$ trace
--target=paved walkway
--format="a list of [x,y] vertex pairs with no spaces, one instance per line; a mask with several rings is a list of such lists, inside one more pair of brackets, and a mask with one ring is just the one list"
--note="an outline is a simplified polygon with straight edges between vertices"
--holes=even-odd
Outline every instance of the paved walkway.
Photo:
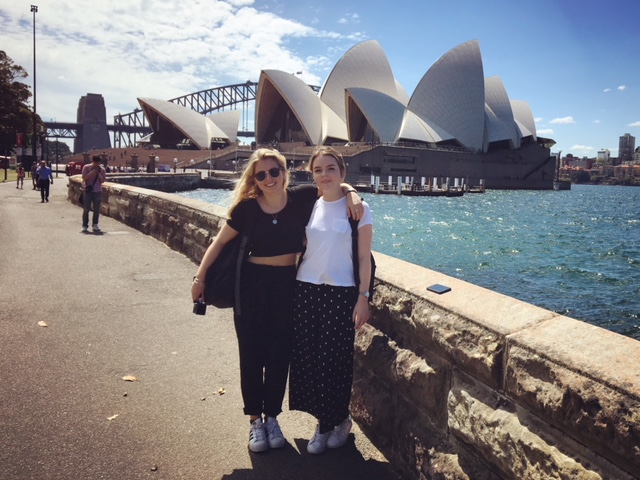
[[[103,235],[81,234],[81,210],[66,200],[66,177],[55,178],[49,203],[40,203],[39,193],[30,187],[18,191],[13,183],[0,184],[0,244],[4,253],[0,262],[0,479],[76,480],[81,479],[334,479],[396,479],[385,459],[356,427],[346,446],[315,457],[306,453],[306,444],[314,429],[314,420],[306,414],[286,410],[279,418],[288,443],[283,449],[253,455],[247,450],[248,420],[242,415],[236,344],[230,312],[212,309],[203,317],[191,314],[190,281],[196,267],[191,261],[157,241],[109,218],[102,217]],[[130,374],[138,381],[122,380]]]

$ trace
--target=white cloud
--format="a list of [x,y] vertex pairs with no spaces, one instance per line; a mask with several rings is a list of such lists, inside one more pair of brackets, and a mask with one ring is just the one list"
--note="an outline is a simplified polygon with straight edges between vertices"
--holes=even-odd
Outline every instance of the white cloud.
[[573,118],[572,116],[566,116],[568,117],[555,118],[548,123],[555,124],[574,124],[576,123]]
[[627,86],[626,88],[626,85],[620,85],[622,86],[618,86],[617,88],[619,91],[623,91],[626,90]]
[[601,120],[597,119],[595,120],[593,120],[594,125],[595,124],[597,124],[601,123]]
[[538,135],[553,135],[554,133],[553,129],[538,129],[537,132]]
[[535,119],[534,117],[534,122],[537,123],[539,123],[543,121],[543,118],[541,117],[536,117]]
[[606,88],[602,91],[604,92],[607,93],[605,92],[610,92],[611,90],[610,88]]
[[594,147],[582,145],[573,145],[570,149],[571,153],[577,154],[586,155],[596,150]]
[[636,122],[631,123],[626,126],[633,127],[640,127],[640,121],[636,121]]
[[[88,93],[102,93],[106,103],[108,122],[118,113],[127,113],[138,107],[136,97],[167,99],[214,87],[257,80],[261,69],[278,69],[291,72],[304,71],[304,80],[318,86],[338,58],[328,56],[331,51],[343,53],[354,44],[353,36],[363,39],[364,35],[352,31],[338,32],[316,29],[310,24],[303,24],[254,7],[255,0],[183,0],[177,8],[175,3],[157,0],[96,2],[91,0],[57,0],[55,6],[41,5],[36,15],[38,112],[46,120],[54,116],[59,121],[75,121],[79,98]],[[3,26],[0,32],[0,45],[14,61],[32,73],[33,44],[24,38],[32,23],[32,16],[21,2],[4,2],[0,9]],[[356,14],[347,17],[352,23],[359,19]],[[310,52],[323,52],[312,56]],[[31,84],[31,77],[24,83]]]
[[356,12],[356,14],[349,14],[344,17],[340,18],[337,23],[343,24],[354,23],[359,23],[360,19],[359,20],[359,16]]

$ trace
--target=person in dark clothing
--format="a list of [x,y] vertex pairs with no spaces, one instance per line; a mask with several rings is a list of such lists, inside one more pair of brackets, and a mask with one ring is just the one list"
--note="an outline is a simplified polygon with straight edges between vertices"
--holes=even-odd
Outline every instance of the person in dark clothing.
[[101,165],[101,157],[96,155],[92,157],[92,163],[83,166],[82,171],[82,176],[84,189],[83,200],[82,227],[82,233],[88,233],[89,211],[93,207],[92,226],[92,231],[97,234],[103,233],[98,225],[102,194],[102,184],[106,179],[106,170]]

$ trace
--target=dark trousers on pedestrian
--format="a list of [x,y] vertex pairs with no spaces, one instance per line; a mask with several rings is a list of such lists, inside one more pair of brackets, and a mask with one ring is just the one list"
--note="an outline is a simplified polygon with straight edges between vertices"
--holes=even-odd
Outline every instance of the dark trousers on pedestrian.
[[238,340],[240,363],[241,388],[244,405],[245,415],[275,417],[282,412],[282,404],[286,387],[290,357],[292,329],[293,299],[296,271],[295,267],[275,267],[252,264],[248,262],[244,264],[241,279],[241,307],[239,316],[237,308],[234,315],[235,327]]
[[101,192],[87,192],[85,191],[83,195],[83,202],[82,227],[88,227],[89,216],[89,212],[91,208],[93,208],[92,225],[97,226],[98,225],[101,202]]
[[38,183],[40,190],[41,195],[41,199],[44,203],[44,201],[48,201],[49,193],[50,180],[48,178],[46,179],[39,179]]

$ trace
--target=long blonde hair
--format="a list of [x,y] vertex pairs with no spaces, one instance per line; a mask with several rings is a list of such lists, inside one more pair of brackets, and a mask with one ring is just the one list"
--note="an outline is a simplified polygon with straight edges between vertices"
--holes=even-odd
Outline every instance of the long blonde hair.
[[272,159],[276,161],[281,169],[284,176],[284,188],[286,189],[289,183],[289,178],[286,166],[286,158],[278,151],[274,149],[261,148],[254,151],[250,157],[246,167],[234,190],[234,193],[230,211],[239,203],[244,200],[252,198],[256,198],[263,193],[258,187],[254,179],[256,164],[260,161],[266,159]]

